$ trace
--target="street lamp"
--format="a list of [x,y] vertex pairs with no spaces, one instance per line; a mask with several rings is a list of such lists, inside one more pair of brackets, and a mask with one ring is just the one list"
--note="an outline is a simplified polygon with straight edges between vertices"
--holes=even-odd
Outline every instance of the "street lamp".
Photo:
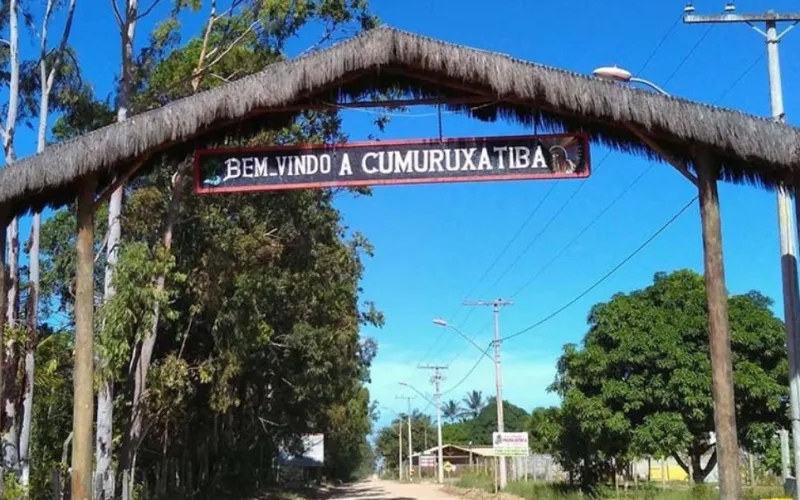
[[409,481],[413,480],[412,473],[413,475],[413,453],[412,442],[411,403],[411,398],[408,398],[408,412],[407,416],[408,428],[408,456],[409,462],[408,477]]
[[395,414],[399,418],[398,425],[398,480],[402,481],[403,472],[402,451],[402,417],[391,409],[385,406],[381,406],[384,408]]
[[494,362],[494,358],[493,358],[487,354],[488,348],[484,349],[477,344],[469,337],[458,328],[450,324],[444,319],[437,318],[432,321],[434,325],[441,326],[439,327],[449,328],[453,330],[470,343],[475,347],[485,356]]
[[[504,408],[502,394],[502,379],[500,363],[500,342],[498,322],[498,309],[496,305],[494,309],[495,318],[494,339],[492,343],[495,348],[494,358],[487,354],[488,349],[483,349],[456,327],[449,324],[446,320],[440,319],[434,319],[433,324],[452,329],[468,341],[479,350],[488,358],[493,361],[495,367],[496,389],[497,425],[497,430],[500,434],[504,432]],[[501,458],[499,465],[499,479],[500,489],[505,488],[507,482],[506,465],[505,458]]]
[[594,70],[592,75],[597,78],[608,81],[613,81],[623,83],[639,83],[648,86],[663,95],[669,97],[670,94],[651,81],[633,76],[630,72],[616,66],[611,67],[601,67]]
[[443,465],[442,435],[441,412],[441,395],[440,395],[437,382],[437,386],[436,403],[432,402],[429,398],[422,393],[413,386],[404,381],[399,381],[400,385],[410,388],[426,400],[434,404],[437,410],[437,423],[438,445],[438,482],[443,483],[444,474]]

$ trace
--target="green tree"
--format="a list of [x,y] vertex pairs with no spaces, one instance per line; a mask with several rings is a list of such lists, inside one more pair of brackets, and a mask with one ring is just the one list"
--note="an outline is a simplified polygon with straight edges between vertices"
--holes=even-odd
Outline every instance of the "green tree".
[[[617,294],[607,303],[595,305],[589,315],[589,330],[581,348],[567,344],[558,364],[556,381],[551,388],[562,396],[562,450],[567,468],[580,466],[581,480],[587,484],[596,481],[612,457],[619,462],[637,456],[673,456],[695,482],[702,482],[716,463],[716,453],[708,438],[714,429],[704,282],[703,277],[691,271],[679,271],[669,274],[657,273],[651,286],[628,294]],[[739,436],[742,444],[751,451],[762,453],[777,430],[786,424],[787,386],[787,368],[784,325],[770,310],[771,301],[756,291],[729,298],[729,304]]]
[[[469,421],[470,430],[474,444],[483,445],[488,445],[492,444],[492,433],[497,431],[497,408],[495,399],[491,399],[480,412],[477,417]],[[521,432],[526,431],[529,417],[528,413],[523,409],[507,401],[504,401],[504,428],[506,432]]]
[[529,445],[532,452],[537,453],[556,455],[558,451],[561,437],[561,417],[560,408],[556,407],[538,407],[531,412],[526,429],[529,435]]
[[486,404],[483,395],[481,391],[474,390],[467,393],[463,400],[466,409],[465,414],[472,418],[477,418],[477,417]]
[[462,411],[458,403],[453,400],[449,400],[443,405],[442,410],[442,415],[446,420],[453,421],[462,415]]
[[[280,446],[295,446],[302,433],[325,433],[329,476],[348,480],[369,468],[372,453],[366,439],[372,424],[367,384],[376,343],[359,335],[362,325],[381,325],[384,319],[371,303],[361,300],[360,282],[364,258],[373,251],[365,237],[345,227],[334,205],[336,195],[347,191],[315,190],[271,194],[196,197],[187,183],[172,184],[172,174],[185,165],[189,150],[178,148],[153,159],[142,171],[147,173],[126,185],[120,260],[113,269],[118,293],[98,310],[98,348],[104,355],[101,373],[115,381],[114,427],[118,444],[137,410],[142,418],[141,432],[121,457],[135,456],[138,487],[148,484],[153,495],[181,497],[218,492],[249,494],[273,474],[272,458]],[[222,58],[213,57],[214,75],[205,70],[197,81],[189,63],[201,59],[204,34],[181,47],[174,24],[162,24],[136,62],[131,110],[140,112],[259,69],[283,57],[283,44],[301,26],[316,20],[326,27],[367,23],[366,4],[360,1],[305,3],[300,13],[284,2],[267,2],[272,13],[248,11],[245,16],[257,15],[268,29],[251,30],[238,12],[215,21],[209,35]],[[74,214],[69,207],[48,220],[42,232],[43,280],[42,304],[70,318],[74,272]],[[236,137],[210,136],[207,141],[251,146],[305,142],[339,142],[345,140],[336,112],[310,112],[240,131]],[[57,122],[58,137],[64,139],[114,120],[114,113],[85,86],[69,96],[74,104]],[[153,341],[146,388],[135,405],[137,389],[129,362],[140,363],[144,342]],[[103,296],[105,213],[97,214],[97,297]],[[175,215],[171,252],[162,244],[165,224],[171,213]],[[169,209],[177,191],[183,196],[174,213]],[[138,446],[157,453],[135,454]],[[239,40],[228,52],[225,40]]]
[[[407,416],[402,413],[400,417],[393,420],[390,425],[380,429],[377,435],[375,448],[377,453],[382,459],[387,469],[396,469],[398,457],[398,432],[402,432],[403,442],[402,446],[403,460],[407,460],[408,439],[407,428]],[[428,449],[436,445],[436,429],[430,416],[414,410],[411,417],[412,439],[412,449],[415,453],[425,451],[427,442]],[[402,426],[402,431],[399,430],[398,425]]]

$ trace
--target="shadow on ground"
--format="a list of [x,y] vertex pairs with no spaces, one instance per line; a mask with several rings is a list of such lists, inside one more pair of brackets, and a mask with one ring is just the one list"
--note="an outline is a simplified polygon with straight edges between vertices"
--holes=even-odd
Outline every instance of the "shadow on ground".
[[285,500],[289,498],[295,498],[307,500],[418,500],[418,498],[401,495],[392,494],[378,484],[370,482],[363,482],[343,485],[312,488],[306,487],[283,487],[280,492],[276,491],[266,492],[260,496],[250,499],[253,500]]
[[373,483],[357,483],[346,485],[326,488],[325,490],[319,490],[313,493],[308,498],[314,500],[417,500],[415,498],[402,496],[392,496],[383,489]]

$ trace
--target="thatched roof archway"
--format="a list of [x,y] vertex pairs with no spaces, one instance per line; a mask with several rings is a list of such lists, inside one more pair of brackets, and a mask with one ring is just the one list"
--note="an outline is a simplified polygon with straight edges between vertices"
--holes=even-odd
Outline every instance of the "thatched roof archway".
[[[702,146],[720,162],[720,179],[771,188],[782,182],[792,182],[800,167],[800,129],[742,113],[609,83],[594,78],[493,53],[420,36],[382,26],[334,46],[299,58],[270,65],[260,72],[212,90],[206,91],[47,149],[42,153],[22,160],[0,172],[0,203],[16,213],[74,201],[77,180],[87,174],[98,174],[102,185],[142,158],[189,140],[201,140],[203,135],[288,108],[295,110],[339,97],[358,98],[370,90],[400,87],[418,98],[449,98],[447,109],[462,111],[481,120],[511,119],[529,125],[535,120],[546,129],[587,132],[591,138],[617,149],[662,161],[664,154],[693,171],[693,147]],[[455,97],[470,99],[472,104],[453,102]],[[486,105],[475,109],[474,101],[483,99]]]

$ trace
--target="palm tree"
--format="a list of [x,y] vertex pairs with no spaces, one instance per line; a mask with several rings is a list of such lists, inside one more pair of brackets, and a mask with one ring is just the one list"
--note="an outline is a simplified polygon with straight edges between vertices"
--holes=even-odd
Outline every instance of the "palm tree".
[[467,409],[464,413],[471,418],[477,418],[477,417],[486,404],[481,391],[474,390],[467,393],[463,401],[467,408]]
[[442,409],[442,415],[446,420],[453,421],[461,415],[461,409],[458,403],[453,400],[448,400],[445,404]]

